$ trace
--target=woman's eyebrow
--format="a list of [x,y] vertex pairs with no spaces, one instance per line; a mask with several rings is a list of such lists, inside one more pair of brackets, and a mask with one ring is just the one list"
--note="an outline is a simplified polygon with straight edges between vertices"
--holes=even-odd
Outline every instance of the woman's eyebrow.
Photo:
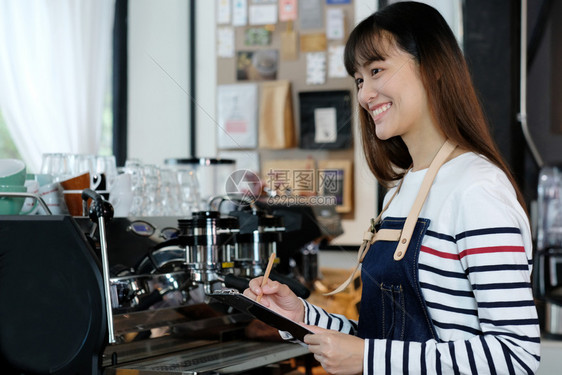
[[374,57],[376,58],[371,58],[367,60],[366,60],[362,63],[358,65],[363,68],[369,67],[368,66],[368,65],[374,62],[378,62],[385,61],[385,58],[381,57]]

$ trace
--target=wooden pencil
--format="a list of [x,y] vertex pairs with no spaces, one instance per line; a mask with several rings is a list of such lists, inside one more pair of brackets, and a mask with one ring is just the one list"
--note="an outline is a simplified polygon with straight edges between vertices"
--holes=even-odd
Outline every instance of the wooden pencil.
[[[268,280],[274,261],[276,257],[276,253],[272,253],[270,256],[265,273],[263,277],[262,283],[261,285],[262,289],[264,285],[267,284]],[[263,294],[263,290],[261,294],[257,297],[257,302],[260,302]]]

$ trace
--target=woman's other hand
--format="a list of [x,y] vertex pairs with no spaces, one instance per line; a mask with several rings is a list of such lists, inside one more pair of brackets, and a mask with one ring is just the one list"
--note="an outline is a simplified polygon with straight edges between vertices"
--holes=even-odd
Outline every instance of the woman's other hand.
[[309,334],[304,337],[304,341],[308,346],[310,352],[313,353],[315,358],[329,374],[346,375],[361,374],[363,370],[364,344],[364,340],[355,336],[314,326],[307,325],[306,327],[315,334]]
[[304,307],[302,302],[287,285],[269,279],[263,287],[261,286],[263,277],[258,277],[250,280],[249,287],[244,291],[244,295],[252,299],[256,300],[259,295],[262,295],[260,302],[265,306],[282,315],[296,322],[300,323],[304,323]]

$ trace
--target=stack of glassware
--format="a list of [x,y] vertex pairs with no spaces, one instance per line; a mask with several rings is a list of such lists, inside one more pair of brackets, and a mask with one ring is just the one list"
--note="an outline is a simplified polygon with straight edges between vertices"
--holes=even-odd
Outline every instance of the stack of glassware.
[[199,185],[195,171],[186,169],[175,169],[168,167],[151,164],[144,164],[140,159],[128,159],[122,171],[124,176],[119,178],[130,180],[131,202],[128,212],[128,216],[189,216],[192,212],[204,209],[200,196]]

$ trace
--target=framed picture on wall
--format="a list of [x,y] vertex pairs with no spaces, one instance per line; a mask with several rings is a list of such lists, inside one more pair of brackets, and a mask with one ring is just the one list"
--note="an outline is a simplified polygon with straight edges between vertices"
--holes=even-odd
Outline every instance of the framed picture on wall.
[[328,91],[299,92],[300,116],[300,149],[320,149],[324,150],[347,149],[351,148],[353,139],[351,121],[352,117],[351,108],[351,92],[348,90],[332,90]]
[[353,188],[352,183],[353,179],[352,160],[318,160],[318,188],[320,194],[326,196],[333,196],[336,200],[336,212],[341,213],[350,213],[353,208]]

